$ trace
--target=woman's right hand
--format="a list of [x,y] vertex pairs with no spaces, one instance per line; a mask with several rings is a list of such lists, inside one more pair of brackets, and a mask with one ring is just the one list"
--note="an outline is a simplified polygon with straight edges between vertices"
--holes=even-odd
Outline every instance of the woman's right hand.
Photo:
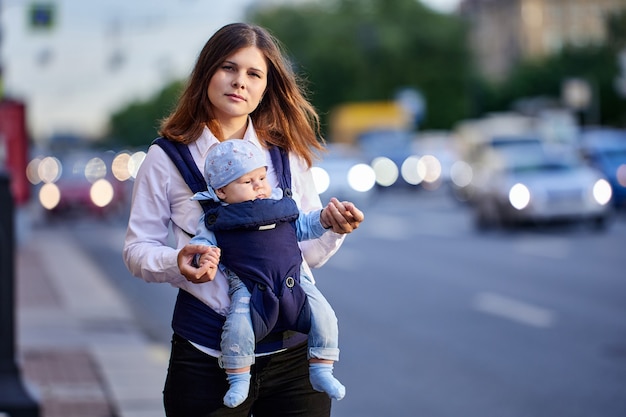
[[[215,276],[219,262],[220,252],[219,248],[203,245],[188,244],[181,248],[178,254],[177,261],[180,272],[190,283],[205,283],[213,280]],[[200,261],[198,267],[195,267],[193,262],[196,254],[200,254]]]

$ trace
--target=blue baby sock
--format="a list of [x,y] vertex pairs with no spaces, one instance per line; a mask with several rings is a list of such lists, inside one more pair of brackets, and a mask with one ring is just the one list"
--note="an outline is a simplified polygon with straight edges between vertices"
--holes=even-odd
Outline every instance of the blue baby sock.
[[333,375],[333,365],[329,363],[310,363],[309,367],[310,381],[313,387],[316,391],[325,392],[333,399],[340,400],[345,396],[345,388]]
[[230,387],[223,399],[224,404],[230,408],[234,408],[243,403],[248,396],[251,376],[249,372],[244,372],[242,373],[227,373],[227,379],[230,385]]

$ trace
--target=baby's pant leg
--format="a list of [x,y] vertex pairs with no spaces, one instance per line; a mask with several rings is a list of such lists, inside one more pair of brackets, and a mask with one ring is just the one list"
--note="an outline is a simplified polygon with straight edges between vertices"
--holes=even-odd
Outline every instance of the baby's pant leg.
[[235,369],[247,367],[254,363],[255,355],[254,357],[255,340],[250,313],[250,294],[247,288],[233,272],[227,273],[230,288],[229,293],[231,300],[231,305],[222,332],[220,366],[225,369]]
[[301,277],[301,285],[307,297],[311,313],[311,328],[308,337],[308,344],[309,348],[308,353],[309,358],[325,359],[335,361],[339,360],[338,335],[338,325],[337,318],[330,304],[316,286],[303,274]]

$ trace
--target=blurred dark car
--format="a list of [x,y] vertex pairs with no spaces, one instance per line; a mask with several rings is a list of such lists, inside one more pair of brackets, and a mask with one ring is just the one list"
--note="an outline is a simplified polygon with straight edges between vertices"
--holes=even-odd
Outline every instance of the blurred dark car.
[[382,188],[394,186],[414,186],[420,184],[423,178],[419,175],[418,168],[419,157],[413,152],[413,136],[409,131],[388,129],[372,130],[362,133],[357,137],[356,144],[365,159],[376,172],[376,186]]
[[342,200],[352,201],[357,204],[367,202],[373,194],[375,181],[375,174],[372,168],[365,161],[362,155],[352,146],[340,144],[328,144],[325,152],[320,155],[320,159],[316,161],[312,169],[315,185],[324,205],[332,196]]
[[626,130],[603,128],[585,130],[581,132],[579,143],[581,153],[584,159],[591,165],[603,173],[607,178],[613,190],[613,205],[617,208],[626,209]]
[[529,224],[543,224],[555,222],[588,222],[598,229],[602,229],[607,225],[611,212],[611,189],[609,183],[601,173],[585,164],[573,154],[554,154],[539,152],[533,155],[508,155],[497,168],[493,169],[476,190],[474,205],[476,226],[480,229]]

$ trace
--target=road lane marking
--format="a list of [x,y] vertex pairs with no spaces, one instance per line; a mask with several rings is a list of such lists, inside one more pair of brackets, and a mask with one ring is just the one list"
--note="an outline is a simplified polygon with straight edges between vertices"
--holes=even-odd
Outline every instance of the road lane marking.
[[473,301],[473,307],[479,311],[515,321],[526,325],[543,328],[551,327],[555,321],[555,314],[548,310],[507,297],[492,293],[484,292],[476,295]]

